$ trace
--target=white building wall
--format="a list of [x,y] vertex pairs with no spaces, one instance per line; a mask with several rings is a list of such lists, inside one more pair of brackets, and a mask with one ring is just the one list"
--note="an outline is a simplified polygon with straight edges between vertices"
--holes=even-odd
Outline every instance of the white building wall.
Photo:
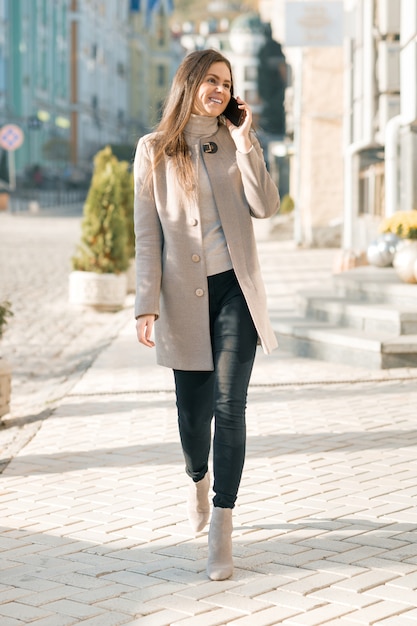
[[285,0],[259,0],[259,11],[263,21],[271,23],[273,38],[281,43],[285,38]]
[[348,192],[345,201],[345,229],[344,246],[358,250],[365,250],[375,236],[382,217],[399,209],[406,210],[417,208],[417,185],[415,173],[417,169],[417,4],[415,0],[345,0],[353,16],[353,26],[348,43],[353,54],[346,57],[345,76],[352,75],[353,86],[348,106],[345,112],[345,126],[351,129],[345,157],[348,166],[345,178]]
[[417,83],[416,79],[417,73],[417,4],[416,0],[401,0],[402,4],[401,9],[401,36],[400,40],[401,50],[400,56],[401,60],[400,82],[401,88],[401,114],[406,123],[413,123],[417,118]]
[[[339,83],[340,73],[334,66],[335,79],[343,95],[342,115],[344,155],[337,154],[338,134],[330,133],[313,122],[314,111],[337,116],[340,103],[326,101],[322,103],[308,85],[313,84],[317,92],[326,88],[326,76],[336,58],[305,49],[303,55],[303,74],[298,93],[302,93],[300,116],[295,122],[300,137],[299,154],[294,158],[292,172],[299,167],[299,182],[293,190],[300,198],[303,239],[308,241],[315,228],[323,228],[333,211],[334,219],[342,217],[344,233],[343,245],[356,250],[364,250],[376,233],[379,222],[386,209],[386,200],[384,194],[384,153],[388,123],[401,113],[401,123],[398,138],[397,209],[417,209],[417,66],[417,0],[344,0],[345,14],[344,81]],[[292,65],[295,81],[300,77],[299,49],[285,47],[285,0],[260,0],[260,10],[263,21],[271,21],[275,38],[283,44],[287,60]],[[345,188],[343,199],[335,188],[326,195],[326,159],[323,151],[327,143],[331,167],[339,178],[340,193]],[[333,208],[324,209],[325,201],[317,208],[316,199],[321,193],[332,199]],[[287,100],[297,112],[297,88],[294,94],[289,88]],[[317,72],[319,55],[322,71]],[[345,164],[344,171],[340,170],[341,158]],[[333,160],[330,144],[332,140],[334,145]],[[315,166],[321,162],[321,169]]]
[[402,174],[402,183],[400,189],[400,208],[407,210],[417,210],[417,88],[417,4],[416,0],[402,0],[401,13],[401,36],[400,71],[401,101],[400,106],[401,116],[406,125],[401,136],[401,157],[400,170]]

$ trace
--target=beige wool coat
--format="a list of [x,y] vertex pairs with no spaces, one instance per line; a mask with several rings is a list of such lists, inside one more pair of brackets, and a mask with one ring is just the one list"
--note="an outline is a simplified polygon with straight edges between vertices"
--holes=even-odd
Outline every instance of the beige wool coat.
[[[136,152],[134,166],[135,189],[136,289],[135,315],[154,314],[158,317],[154,325],[157,361],[160,365],[182,370],[214,370],[210,338],[208,289],[201,228],[200,210],[196,201],[187,200],[179,188],[174,167],[168,156],[153,172],[150,186],[145,180],[152,157],[151,134],[140,138]],[[247,154],[239,153],[226,127],[220,124],[214,134],[200,139],[200,156],[206,167],[234,269],[265,352],[270,353],[278,344],[268,317],[266,295],[259,264],[251,217],[268,218],[279,209],[279,193],[265,166],[263,154],[256,136],[252,134],[253,149]],[[215,142],[218,151],[205,151],[209,142]]]

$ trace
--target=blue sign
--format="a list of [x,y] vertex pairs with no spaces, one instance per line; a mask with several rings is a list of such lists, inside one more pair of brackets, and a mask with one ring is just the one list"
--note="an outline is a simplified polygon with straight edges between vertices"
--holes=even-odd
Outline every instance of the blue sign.
[[[151,14],[157,12],[160,8],[162,0],[130,0],[130,12],[144,12],[146,17],[146,23],[149,24]],[[172,13],[174,8],[174,4],[173,0],[167,0],[165,4],[168,14]]]

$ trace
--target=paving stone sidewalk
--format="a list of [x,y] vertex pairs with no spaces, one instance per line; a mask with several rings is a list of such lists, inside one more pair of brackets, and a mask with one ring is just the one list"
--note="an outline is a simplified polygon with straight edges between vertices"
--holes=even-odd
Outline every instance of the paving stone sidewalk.
[[13,368],[11,413],[2,420],[0,430],[0,470],[36,432],[43,420],[51,414],[52,410],[120,329],[133,316],[129,300],[124,310],[114,314],[79,309],[68,306],[68,275],[71,268],[71,260],[79,240],[81,215],[80,208],[65,211],[61,209],[42,211],[39,215],[0,213],[0,301],[11,300],[14,316],[10,319],[0,345],[0,355],[7,359]]
[[[208,626],[212,625],[257,626],[281,624],[292,626],[383,624],[387,626],[410,626],[417,623],[417,431],[415,419],[417,369],[376,372],[294,358],[279,350],[269,357],[258,354],[250,389],[247,414],[248,447],[243,479],[234,519],[234,575],[229,581],[211,582],[206,577],[207,532],[192,536],[186,517],[187,482],[177,433],[171,373],[155,365],[153,352],[137,345],[128,309],[118,319],[119,327],[104,347],[96,348],[95,359],[75,376],[39,427],[2,472],[0,495],[1,527],[0,625],[70,626],[147,625]],[[306,251],[261,237],[259,245],[272,312],[292,307],[294,288],[321,284],[330,278],[332,251]]]

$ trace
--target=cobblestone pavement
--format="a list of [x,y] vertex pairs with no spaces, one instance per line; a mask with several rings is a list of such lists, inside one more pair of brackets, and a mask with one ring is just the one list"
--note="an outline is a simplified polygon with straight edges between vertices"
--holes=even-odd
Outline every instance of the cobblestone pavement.
[[99,352],[117,333],[120,328],[133,313],[130,307],[116,314],[77,309],[68,305],[68,275],[71,268],[71,259],[79,239],[81,210],[68,211],[63,215],[57,210],[36,215],[0,213],[0,301],[9,300],[12,304],[14,317],[10,319],[0,346],[0,354],[11,363],[13,370],[11,415],[3,420],[0,432],[1,459],[6,462],[36,431],[41,422],[91,363]]
[[[44,358],[46,395],[39,391],[38,400],[50,398],[50,415],[16,452],[2,474],[0,496],[1,524],[0,625],[81,626],[205,626],[229,624],[236,626],[298,626],[382,624],[386,626],[411,626],[417,624],[417,431],[415,419],[417,369],[376,372],[292,357],[279,350],[269,357],[258,354],[249,394],[247,459],[234,520],[233,544],[235,571],[230,581],[212,582],[206,578],[207,532],[192,535],[186,517],[187,483],[177,433],[171,372],[155,365],[154,352],[137,345],[129,308],[112,318],[66,310],[66,287],[51,286],[43,293],[55,293],[70,327],[78,328],[88,346],[88,359],[81,360],[83,341],[74,330],[66,333],[79,346],[70,353],[63,338],[57,358],[64,372],[66,355],[75,355],[67,378],[51,376]],[[294,288],[322,285],[330,277],[332,251],[294,250],[290,244],[263,239],[260,248],[272,313],[292,306]],[[76,220],[64,218],[56,233],[68,238],[68,255],[72,252],[68,233],[76,230]],[[16,406],[30,407],[28,385],[22,375],[22,401],[16,398]],[[60,281],[66,282],[67,263],[55,249]],[[18,322],[14,320],[7,346],[16,350],[16,368],[19,342],[12,340]],[[22,311],[27,309],[22,286]],[[95,330],[90,337],[86,329],[90,324]],[[26,359],[35,358],[27,348]]]

